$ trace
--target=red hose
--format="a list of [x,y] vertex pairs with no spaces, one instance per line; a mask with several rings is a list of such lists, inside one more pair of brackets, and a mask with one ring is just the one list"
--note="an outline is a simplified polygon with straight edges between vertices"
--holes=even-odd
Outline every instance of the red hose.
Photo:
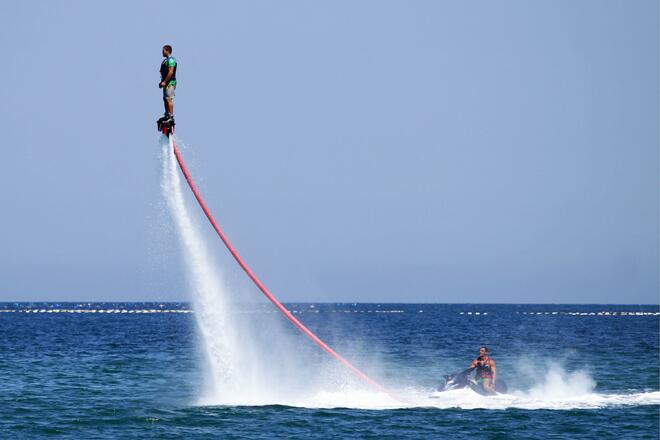
[[213,227],[231,254],[248,276],[268,299],[279,309],[281,313],[309,338],[320,347],[341,363],[362,380],[381,391],[399,400],[380,384],[355,367],[348,361],[332,349],[304,325],[286,309],[257,277],[246,264],[232,245],[223,231],[214,218],[208,207],[198,191],[190,174],[184,162],[181,154],[172,136],[173,150],[183,174],[200,206]]

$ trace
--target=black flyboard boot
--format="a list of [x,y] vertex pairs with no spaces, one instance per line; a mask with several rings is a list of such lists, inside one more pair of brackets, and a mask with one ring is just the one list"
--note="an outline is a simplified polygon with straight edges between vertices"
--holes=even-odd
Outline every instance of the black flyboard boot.
[[157,120],[157,127],[160,132],[165,135],[169,135],[173,133],[174,129],[175,123],[174,119],[172,115],[167,114]]

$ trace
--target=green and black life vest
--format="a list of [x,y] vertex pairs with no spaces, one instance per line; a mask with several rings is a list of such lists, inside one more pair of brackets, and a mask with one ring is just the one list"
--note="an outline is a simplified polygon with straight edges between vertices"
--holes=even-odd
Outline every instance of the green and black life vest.
[[176,80],[177,62],[174,57],[170,56],[164,59],[161,65],[160,69],[161,81],[163,81],[167,76],[170,67],[173,67],[173,74],[169,81],[168,85],[176,85],[177,81]]

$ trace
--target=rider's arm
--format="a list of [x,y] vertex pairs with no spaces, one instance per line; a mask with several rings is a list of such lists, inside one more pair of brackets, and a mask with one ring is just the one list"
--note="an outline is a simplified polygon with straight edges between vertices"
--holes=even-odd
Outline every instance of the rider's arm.
[[162,83],[166,86],[169,82],[174,73],[174,67],[169,67],[168,70],[168,72],[166,76],[163,80]]
[[496,373],[497,370],[495,361],[491,359],[491,363],[492,377],[493,375],[492,380],[493,384],[496,382],[497,372]]

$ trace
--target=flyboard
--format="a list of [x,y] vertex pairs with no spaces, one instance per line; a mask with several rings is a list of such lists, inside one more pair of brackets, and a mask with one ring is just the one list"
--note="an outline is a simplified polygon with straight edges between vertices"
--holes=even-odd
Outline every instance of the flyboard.
[[212,226],[231,254],[247,275],[272,304],[295,326],[318,346],[334,358],[362,381],[379,391],[384,393],[401,402],[409,403],[393,393],[360,370],[335,351],[310,330],[291,313],[268,289],[247,265],[235,249],[222,229],[217,222],[206,204],[197,188],[178,148],[173,135],[175,126],[174,119],[163,117],[157,121],[157,130],[169,138],[176,158],[182,172],[193,194]]
[[175,123],[173,116],[169,118],[162,117],[157,120],[157,127],[158,131],[164,135],[169,136],[174,133]]

